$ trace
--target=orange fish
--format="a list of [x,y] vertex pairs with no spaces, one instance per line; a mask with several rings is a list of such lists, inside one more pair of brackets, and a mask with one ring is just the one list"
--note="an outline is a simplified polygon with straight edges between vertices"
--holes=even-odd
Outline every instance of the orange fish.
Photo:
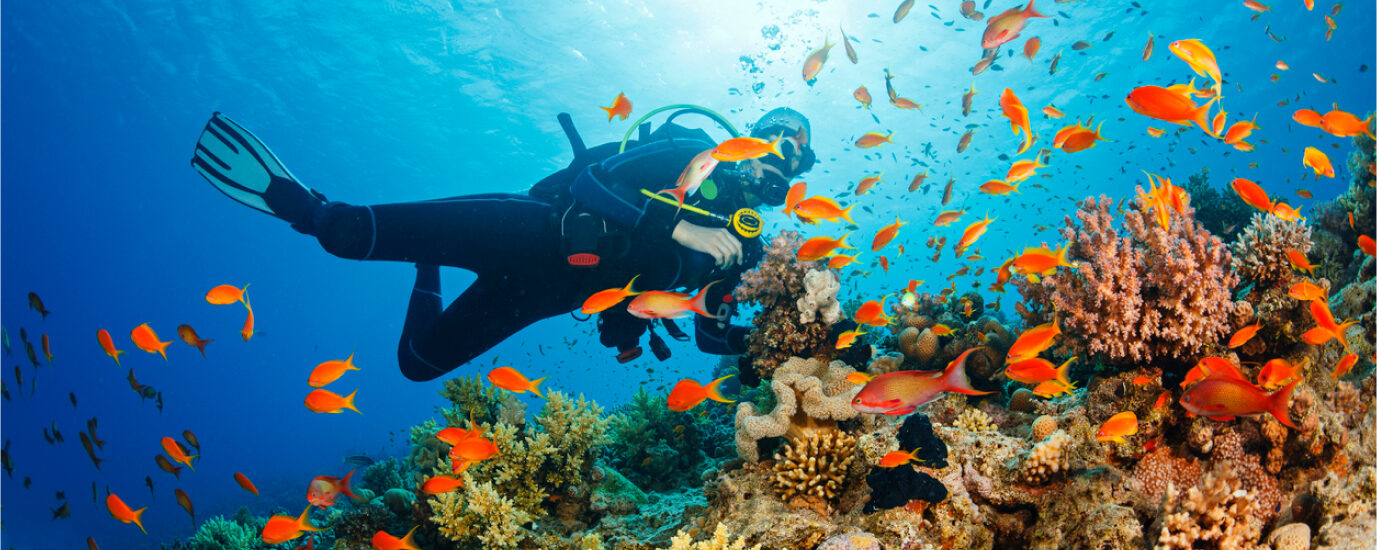
[[1275,203],[1271,212],[1275,216],[1284,220],[1293,222],[1306,219],[1299,213],[1300,208],[1292,208],[1289,204],[1279,201]]
[[917,408],[940,397],[945,392],[954,392],[969,395],[984,395],[994,392],[974,390],[965,374],[965,366],[968,356],[979,348],[970,348],[950,363],[942,373],[911,370],[898,371],[877,376],[862,388],[852,402],[852,407],[860,412],[871,414],[901,415],[911,413]]
[[463,479],[450,476],[439,475],[431,477],[424,482],[421,487],[421,491],[430,495],[436,495],[455,491],[464,486]]
[[639,273],[631,279],[625,287],[608,289],[597,292],[585,300],[581,308],[581,312],[589,315],[602,312],[616,305],[626,298],[640,294],[632,290],[632,285],[639,276]]
[[940,212],[933,224],[934,226],[941,227],[949,225],[957,220],[966,213],[964,210],[957,210],[953,211],[944,211]]
[[1365,235],[1358,235],[1357,244],[1361,251],[1370,256],[1377,255],[1377,244],[1372,237]]
[[1278,60],[1274,66],[1279,70],[1289,70],[1290,68],[1288,64],[1281,60]]
[[378,550],[420,550],[413,538],[417,526],[413,526],[402,538],[398,538],[380,530],[375,533],[371,540],[372,547]]
[[1337,379],[1348,373],[1356,364],[1359,358],[1358,354],[1350,353],[1342,358],[1336,365],[1333,372],[1331,373],[1330,378]]
[[853,384],[861,385],[869,382],[874,377],[862,372],[853,372],[846,376],[845,380]]
[[828,58],[830,49],[836,45],[825,39],[825,43],[823,47],[810,53],[805,60],[802,70],[802,74],[803,80],[811,85],[821,71]]
[[722,396],[719,389],[722,382],[735,375],[728,375],[714,380],[705,386],[691,379],[680,380],[674,387],[667,398],[667,407],[671,410],[678,412],[688,411],[708,399],[724,403],[731,403],[736,402]]
[[880,461],[878,465],[884,468],[894,468],[908,463],[912,461],[924,462],[915,455],[921,449],[915,449],[914,451],[906,452],[899,450],[887,453]]
[[500,454],[495,442],[485,438],[471,435],[455,443],[449,454],[451,458],[454,471],[458,473],[463,471],[469,463],[487,460]]
[[255,329],[255,319],[253,310],[246,301],[246,306],[247,312],[245,321],[242,330],[240,331],[242,339],[246,342],[249,341],[252,336],[258,332]]
[[923,105],[922,104],[918,104],[910,99],[901,97],[896,97],[898,98],[891,99],[890,103],[895,106],[902,109],[921,109]]
[[1013,259],[1012,270],[1023,275],[1035,274],[1046,276],[1055,273],[1056,267],[1065,267],[1076,268],[1080,265],[1067,260],[1068,245],[1064,245],[1055,251],[1043,247],[1025,248],[1023,253]]
[[837,269],[856,263],[858,254],[851,255],[837,254],[830,257],[826,265],[830,268]]
[[998,218],[990,218],[988,212],[986,216],[983,220],[974,222],[965,229],[961,238],[955,246],[958,256],[962,254],[964,250],[974,244],[988,229],[988,225]]
[[342,361],[336,360],[331,360],[320,363],[313,369],[308,378],[308,386],[315,388],[321,388],[337,380],[348,370],[361,370],[352,363],[353,353],[349,357]]
[[126,352],[116,349],[111,336],[107,330],[103,329],[99,329],[97,333],[98,342],[103,351],[114,360],[119,366],[119,355]]
[[1061,333],[1056,320],[1030,328],[1021,333],[1009,350],[1006,356],[1006,363],[1012,363],[1034,358],[1043,351],[1051,347],[1053,339]]
[[717,149],[708,149],[695,156],[681,173],[676,182],[675,187],[663,189],[657,193],[669,195],[677,199],[677,208],[681,210],[686,197],[697,192],[703,183],[717,167],[720,161],[715,157]]
[[599,107],[607,113],[609,123],[616,116],[620,116],[624,122],[632,111],[632,104],[623,93],[619,92],[614,100],[612,105],[608,107]]
[[915,191],[920,188],[925,179],[927,178],[928,174],[927,169],[923,173],[915,175],[912,179],[907,190],[911,192]]
[[1147,132],[1150,136],[1155,138],[1160,137],[1165,134],[1164,130],[1153,127],[1148,127]]
[[268,544],[280,544],[300,537],[306,532],[313,532],[322,530],[313,525],[309,519],[310,506],[308,506],[299,517],[280,515],[273,515],[266,523],[261,534],[261,540]]
[[1173,42],[1169,46],[1169,50],[1188,64],[1198,75],[1211,77],[1215,83],[1215,91],[1219,91],[1222,84],[1221,72],[1213,52],[1198,39],[1187,39]]
[[245,302],[245,293],[249,285],[246,284],[243,288],[238,288],[227,284],[223,284],[215,287],[208,291],[205,298],[208,303],[215,305],[226,305],[238,302]]
[[1281,387],[1293,380],[1299,378],[1304,365],[1293,365],[1287,360],[1280,358],[1276,358],[1265,363],[1258,374],[1258,386],[1268,390],[1273,390]]
[[1055,119],[1059,119],[1065,117],[1064,113],[1059,110],[1051,105],[1046,105],[1042,110],[1045,116]]
[[193,327],[186,324],[182,324],[177,329],[179,335],[185,343],[198,349],[205,359],[205,353],[204,351],[205,345],[214,341],[209,339],[203,340],[198,336]]
[[1320,126],[1322,130],[1337,137],[1349,137],[1359,135],[1366,135],[1370,138],[1375,137],[1370,128],[1373,121],[1373,116],[1369,116],[1366,120],[1361,120],[1351,113],[1339,110],[1332,110],[1320,118]]
[[1005,373],[1010,379],[1027,384],[1038,384],[1050,380],[1055,380],[1067,387],[1073,386],[1068,377],[1069,367],[1078,357],[1073,356],[1058,367],[1054,366],[1050,361],[1037,357],[1013,363],[1006,366]]
[[1270,6],[1263,5],[1255,0],[1246,0],[1242,3],[1249,9],[1260,13],[1263,12],[1270,11]]
[[1307,301],[1325,299],[1326,295],[1324,290],[1317,285],[1308,281],[1301,281],[1290,287],[1288,294],[1298,300]]
[[939,323],[931,328],[932,333],[938,336],[948,336],[954,334],[955,332],[953,329],[944,324]]
[[1158,86],[1143,86],[1134,89],[1126,98],[1126,102],[1134,111],[1151,118],[1184,125],[1193,122],[1213,137],[1219,137],[1212,130],[1208,117],[1210,106],[1218,98],[1212,99],[1201,105],[1197,105],[1189,98]]
[[773,154],[783,159],[783,155],[778,146],[783,136],[777,138],[773,141],[768,142],[763,139],[745,136],[729,139],[716,146],[711,154],[713,158],[725,162],[736,162],[758,158]]
[[823,236],[816,237],[806,240],[796,254],[796,258],[801,261],[814,261],[828,256],[838,249],[846,249],[850,250],[855,248],[848,245],[845,240],[850,233],[849,232],[838,238],[834,239],[829,237]]
[[1313,199],[1313,193],[1306,189],[1300,189],[1295,193],[1302,198],[1309,199]]
[[854,146],[866,149],[876,147],[885,143],[892,143],[891,138],[893,131],[886,135],[882,135],[875,132],[870,132],[857,139]]
[[1272,414],[1279,422],[1293,429],[1299,429],[1289,418],[1288,411],[1290,397],[1299,380],[1294,381],[1281,390],[1268,394],[1254,386],[1231,368],[1232,373],[1213,373],[1185,391],[1180,402],[1187,411],[1219,421],[1233,420],[1235,417],[1266,412]]
[[1024,51],[1023,56],[1029,60],[1032,65],[1034,57],[1039,50],[1041,45],[1041,40],[1037,37],[1032,37],[1026,41],[1023,49]]
[[1018,184],[1010,185],[1004,181],[1000,180],[990,180],[981,185],[979,189],[984,193],[997,196],[1001,196],[1013,192],[1019,192],[1018,188]]
[[147,323],[135,327],[131,333],[131,339],[138,348],[149,353],[160,353],[166,361],[167,359],[165,349],[171,342],[160,341],[155,333]]
[[1246,204],[1264,212],[1272,212],[1275,203],[1270,199],[1265,191],[1255,183],[1249,180],[1242,178],[1236,178],[1231,182],[1230,186]]
[[892,319],[884,314],[884,308],[883,303],[887,296],[877,300],[870,300],[862,304],[853,315],[853,319],[858,325],[879,326],[883,326],[892,322]]
[[1034,139],[1031,129],[1028,111],[1010,88],[1006,88],[1001,94],[999,101],[1003,116],[1010,120],[1011,129],[1015,135],[1023,134],[1024,138],[1023,142],[1016,154],[1021,154],[1027,151]]
[[1226,144],[1234,144],[1239,142],[1251,135],[1254,130],[1260,129],[1255,123],[1255,119],[1252,121],[1239,121],[1230,126],[1228,130],[1224,133],[1223,140]]
[[842,332],[838,337],[836,344],[834,345],[835,349],[846,349],[851,347],[859,336],[865,335],[867,333],[859,329],[850,330]]
[[1053,148],[1061,148],[1064,144],[1067,138],[1074,133],[1081,131],[1088,131],[1089,129],[1080,125],[1079,120],[1077,123],[1065,126],[1057,131],[1054,135],[1053,142]]
[[864,195],[876,184],[881,181],[882,174],[877,174],[877,175],[865,177],[858,184],[854,194],[859,195]]
[[1229,340],[1227,346],[1230,350],[1242,346],[1254,336],[1260,328],[1260,321],[1252,325],[1246,326],[1236,332]]
[[1040,163],[1038,159],[1035,158],[1030,160],[1022,160],[1014,162],[1009,169],[1006,175],[1006,181],[1012,183],[1024,180],[1034,175],[1037,168],[1047,166]]
[[535,380],[529,380],[517,370],[509,366],[505,366],[494,369],[488,373],[488,379],[497,387],[516,393],[522,393],[529,391],[539,397],[544,398],[539,389],[539,384],[548,377],[542,377]]
[[1292,119],[1301,125],[1319,128],[1322,126],[1322,116],[1316,111],[1308,109],[1298,109],[1293,115]]
[[1303,165],[1313,170],[1317,178],[1321,176],[1332,178],[1335,177],[1335,171],[1328,157],[1321,151],[1313,147],[1307,147],[1304,152],[1303,159]]
[[237,472],[232,475],[241,488],[257,496],[259,494],[257,488],[246,475],[242,473]]
[[708,289],[719,281],[714,281],[709,283],[692,296],[685,293],[662,291],[648,291],[639,295],[628,304],[627,311],[633,316],[643,319],[683,318],[695,313],[711,318],[719,317],[708,312],[706,303]]
[[1160,409],[1164,407],[1168,402],[1170,397],[1170,391],[1164,391],[1157,400],[1154,404],[1153,409]]
[[1113,416],[1101,426],[1096,435],[1097,440],[1102,441],[1107,441],[1119,443],[1127,443],[1125,436],[1135,435],[1138,431],[1138,420],[1136,414],[1131,411],[1126,411]]
[[972,106],[973,100],[973,96],[979,93],[974,87],[973,82],[970,89],[962,95],[962,116],[969,116]]
[[821,219],[834,222],[838,219],[843,219],[851,223],[855,223],[850,217],[850,211],[855,208],[855,204],[842,210],[834,200],[826,197],[817,196],[804,199],[795,205],[794,212],[800,219],[811,220]]
[[1048,398],[1070,392],[1073,387],[1064,384],[1057,380],[1046,380],[1033,388],[1033,393],[1041,397]]
[[123,523],[132,523],[136,525],[146,534],[146,531],[142,525],[142,514],[148,507],[133,510],[115,494],[112,493],[107,496],[106,501],[107,508],[112,517]]
[[889,244],[897,235],[898,230],[904,225],[907,225],[908,222],[901,222],[897,216],[894,223],[884,227],[877,233],[872,243],[872,252],[877,251]]
[[1137,376],[1131,380],[1131,383],[1135,385],[1142,386],[1150,384],[1154,381],[1154,379],[1146,376]]
[[987,22],[987,27],[982,35],[981,48],[988,50],[995,49],[1001,45],[1016,39],[1023,30],[1029,19],[1047,17],[1035,11],[1032,0],[1030,0],[1026,7],[1015,7],[991,18]]
[[175,462],[182,463],[194,471],[191,461],[199,455],[187,455],[182,446],[171,437],[163,437],[161,440],[161,445],[169,457]]
[[1294,249],[1287,249],[1285,252],[1293,268],[1299,270],[1308,272],[1311,277],[1314,277],[1314,270],[1317,266],[1310,264],[1305,254],[1298,250]]
[[354,402],[358,389],[355,390],[347,396],[341,396],[326,389],[315,389],[307,395],[304,402],[307,409],[317,413],[340,413],[346,408],[362,414],[356,407]]
[[1067,153],[1072,153],[1079,152],[1094,147],[1098,141],[1112,141],[1103,138],[1100,132],[1101,125],[1094,130],[1085,129],[1072,132],[1066,136],[1061,145],[1061,150]]
[[355,469],[342,478],[327,476],[318,476],[308,485],[307,499],[310,504],[324,509],[334,505],[339,495],[345,495],[357,500],[362,499],[353,493],[350,482]]
[[[1318,325],[1317,329],[1321,329],[1331,335],[1319,343],[1326,341],[1330,338],[1338,338],[1346,351],[1348,347],[1346,341],[1346,331],[1348,327],[1356,323],[1358,321],[1347,321],[1343,323],[1338,323],[1333,316],[1326,300],[1312,300],[1309,307],[1313,318]],[[1309,343],[1316,344],[1310,341],[1306,336],[1314,336],[1308,332],[1302,337]]]
[[865,86],[859,86],[853,93],[853,97],[859,102],[860,102],[865,109],[870,109],[872,98]]

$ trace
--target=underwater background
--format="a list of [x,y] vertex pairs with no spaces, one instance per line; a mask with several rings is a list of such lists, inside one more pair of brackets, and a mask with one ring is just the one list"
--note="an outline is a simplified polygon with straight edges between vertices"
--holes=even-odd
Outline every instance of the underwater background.
[[[1277,0],[1260,13],[1239,2],[1036,2],[1041,13],[976,76],[987,19],[1021,4],[1000,0],[977,2],[982,22],[951,0],[918,3],[896,24],[897,2],[105,2],[10,1],[0,6],[1,147],[0,152],[0,321],[8,335],[0,425],[6,455],[0,547],[22,549],[78,548],[90,537],[105,549],[250,547],[270,514],[300,515],[311,478],[346,475],[359,454],[380,464],[354,478],[373,497],[316,513],[316,548],[365,548],[378,528],[399,536],[414,525],[422,548],[663,548],[677,531],[708,539],[719,523],[750,546],[812,548],[845,533],[873,533],[884,547],[1163,547],[1161,495],[1124,481],[1156,447],[1172,449],[1168,471],[1204,464],[1206,496],[1215,462],[1266,463],[1277,497],[1257,518],[1256,543],[1285,522],[1308,524],[1316,546],[1371,547],[1377,537],[1373,435],[1373,263],[1353,242],[1373,232],[1372,139],[1339,137],[1293,122],[1296,109],[1345,110],[1365,120],[1375,104],[1373,3]],[[1052,320],[1045,296],[1022,315],[1019,279],[1004,293],[989,290],[999,263],[1029,246],[1065,244],[1061,230],[1087,196],[1131,202],[1152,172],[1194,187],[1196,217],[1227,246],[1244,238],[1252,211],[1228,185],[1248,177],[1329,230],[1310,255],[1329,283],[1336,317],[1360,320],[1347,337],[1360,363],[1337,381],[1327,377],[1345,348],[1299,343],[1313,321],[1282,301],[1294,276],[1282,256],[1261,259],[1256,282],[1214,274],[1233,302],[1252,302],[1270,350],[1242,348],[1244,363],[1304,355],[1314,364],[1291,416],[1323,422],[1291,437],[1266,416],[1226,422],[1185,417],[1178,381],[1198,358],[1232,353],[1219,344],[1255,318],[1237,306],[1208,314],[1219,326],[1184,357],[1088,358],[1084,327],[1048,356],[1057,364],[1079,352],[1074,391],[1018,410],[1009,402],[1019,385],[990,370],[975,386],[1000,393],[980,399],[954,395],[923,408],[952,455],[922,465],[954,495],[925,506],[917,496],[875,511],[865,478],[881,456],[908,441],[896,417],[820,417],[829,433],[777,452],[845,448],[835,493],[799,504],[772,480],[770,443],[754,459],[736,456],[751,415],[710,400],[689,413],[670,413],[662,399],[679,379],[712,380],[737,366],[672,340],[673,358],[618,364],[588,322],[561,315],[533,325],[445,378],[471,377],[508,364],[568,397],[540,398],[405,380],[397,369],[396,344],[415,271],[407,264],[342,260],[280,222],[226,200],[188,166],[194,143],[211,112],[222,111],[263,138],[299,179],[333,199],[370,204],[525,189],[572,158],[555,114],[568,111],[589,145],[618,140],[631,126],[602,112],[620,92],[633,101],[632,120],[658,106],[687,102],[717,110],[741,128],[778,105],[809,116],[819,164],[805,176],[809,192],[854,205],[860,264],[836,270],[843,312],[923,279],[917,306],[887,302],[899,324],[858,342],[903,368],[941,369],[959,350],[919,353],[898,340],[905,325],[922,331],[968,291],[980,294],[986,315],[957,315],[982,342]],[[1138,115],[1122,99],[1138,86],[1209,82],[1168,50],[1169,43],[1191,37],[1210,45],[1219,62],[1227,121],[1256,120],[1252,152],[1239,151],[1199,130]],[[432,433],[447,424],[466,426],[469,410],[479,410],[499,444],[519,443],[536,466],[475,466],[469,496],[416,497],[439,454]],[[1106,141],[1074,154],[1053,150],[1020,193],[991,197],[978,186],[1003,176],[1021,140],[1007,129],[998,98],[1009,87],[1029,109],[1037,152],[1071,121],[1091,119]],[[829,367],[831,341],[816,341],[814,366],[779,367],[792,353],[770,348],[754,357],[760,390],[729,383],[725,393],[769,412],[780,400],[768,379],[815,378],[829,398],[850,391],[837,369],[892,371],[867,360]],[[301,406],[313,366],[352,355],[357,366],[331,388],[357,392],[358,413],[315,414]],[[201,457],[175,478],[155,465],[161,438],[194,431]],[[996,220],[977,244],[984,261],[932,253],[929,237],[952,239],[987,213]],[[219,284],[249,285],[259,335],[241,340],[244,309],[207,304],[206,291]],[[1093,431],[1113,414],[1135,406],[1144,425],[1128,445],[1096,442]],[[845,224],[806,225],[768,210],[764,240],[785,230],[837,237]],[[858,55],[855,63],[837,46],[812,84],[799,76],[807,55],[843,36]],[[166,359],[136,349],[125,335],[144,322],[172,341]],[[908,223],[888,251],[886,270],[863,243],[897,216]],[[146,533],[113,519],[105,506],[107,491],[142,509]],[[1320,181],[1300,159],[1311,145],[1327,153],[1336,173]],[[1030,476],[1027,462],[1066,447],[1067,464]],[[474,279],[467,271],[445,269],[442,292],[448,301]],[[203,357],[176,337],[184,322],[211,340]],[[793,304],[801,287],[757,290],[757,302]],[[881,94],[887,68],[899,93],[923,108],[898,109]],[[99,470],[77,439],[98,418]],[[53,358],[26,358],[19,330],[34,344],[49,337]],[[1105,503],[1123,510],[1041,508],[1050,500]],[[94,340],[101,328],[126,352],[116,365]],[[866,132],[892,133],[892,143],[864,150],[854,144]],[[802,274],[791,249],[772,254],[781,273]],[[1066,431],[1033,440],[1039,417],[1051,417]],[[867,195],[853,195],[857,180],[881,172],[884,179]],[[939,210],[967,211],[953,226],[932,226]],[[1230,460],[1219,453],[1231,432],[1247,437]],[[162,395],[151,400],[130,389],[129,372]],[[538,432],[558,443],[542,454],[531,449]],[[191,496],[194,518],[177,505],[174,487]],[[875,99],[864,109],[851,94],[862,84]],[[234,483],[236,471],[254,480],[257,497]],[[1042,44],[1030,63],[1021,48],[1034,35]],[[1163,389],[1175,392],[1166,410],[1151,406]],[[960,99],[972,86],[979,92],[963,117]],[[63,442],[46,442],[45,429],[65,432]],[[1059,121],[1040,112],[1048,104],[1067,115]],[[1130,523],[1119,535],[1090,528]],[[957,153],[958,139],[970,129],[970,148]],[[923,171],[929,176],[916,192],[906,188]],[[32,291],[51,315],[29,307]],[[982,345],[961,337],[941,344]]]

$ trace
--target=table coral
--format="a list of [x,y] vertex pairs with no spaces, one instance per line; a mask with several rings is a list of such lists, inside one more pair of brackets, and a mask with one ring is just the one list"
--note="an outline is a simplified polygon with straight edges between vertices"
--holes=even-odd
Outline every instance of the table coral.
[[1022,276],[1013,279],[1027,302],[1018,308],[1029,325],[1049,321],[1055,308],[1062,328],[1062,349],[1083,357],[1099,355],[1108,363],[1119,365],[1169,358],[1186,363],[1229,332],[1228,313],[1233,309],[1232,288],[1239,280],[1230,268],[1231,255],[1225,246],[1195,221],[1192,209],[1171,217],[1169,227],[1164,231],[1147,211],[1141,198],[1123,212],[1122,230],[1115,227],[1110,198],[1087,198],[1075,216],[1067,216],[1060,234],[1070,243],[1069,256],[1080,263],[1079,269],[1062,269],[1034,284]]
[[805,359],[793,357],[778,368],[770,385],[777,402],[771,412],[761,415],[752,403],[739,403],[735,418],[736,442],[739,456],[751,462],[759,462],[758,441],[763,438],[788,436],[792,440],[800,440],[806,432],[835,427],[836,422],[856,417],[859,413],[851,407],[850,401],[862,387],[846,381],[844,377],[855,371],[840,362],[826,363],[818,359]]

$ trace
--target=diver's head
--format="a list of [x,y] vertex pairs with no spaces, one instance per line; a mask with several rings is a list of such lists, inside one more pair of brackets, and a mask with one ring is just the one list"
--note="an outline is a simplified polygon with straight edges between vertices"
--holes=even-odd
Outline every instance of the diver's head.
[[770,141],[780,139],[780,147],[784,159],[772,154],[742,163],[743,187],[749,201],[751,197],[768,206],[783,205],[792,179],[812,168],[816,160],[811,145],[811,131],[808,119],[795,110],[782,107],[770,111],[760,118],[751,128],[750,136]]

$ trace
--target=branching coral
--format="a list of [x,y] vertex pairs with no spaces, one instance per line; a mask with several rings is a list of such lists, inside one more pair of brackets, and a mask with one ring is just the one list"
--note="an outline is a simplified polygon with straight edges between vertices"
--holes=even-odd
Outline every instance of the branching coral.
[[1168,488],[1157,548],[1164,550],[1210,548],[1226,549],[1249,548],[1257,544],[1263,523],[1257,516],[1260,507],[1255,503],[1252,492],[1242,489],[1242,482],[1235,477],[1231,466],[1226,464],[1205,475],[1198,486],[1191,487],[1183,494],[1174,485]]
[[1025,458],[1022,464],[1022,475],[1028,483],[1036,485],[1045,483],[1060,473],[1064,473],[1069,467],[1069,453],[1067,448],[1071,441],[1071,437],[1061,430],[1057,430],[1035,445]]
[[528,536],[522,526],[532,521],[532,515],[501,494],[491,482],[476,482],[467,471],[463,476],[465,483],[465,490],[458,492],[445,493],[431,497],[430,504],[434,513],[430,519],[439,526],[440,534],[454,541],[477,541],[485,548],[504,549],[517,548],[518,544]]
[[799,497],[813,505],[830,505],[841,495],[848,472],[855,457],[856,441],[854,437],[834,428],[806,433],[801,439],[788,442],[775,457],[773,484],[778,495],[787,502]]
[[808,292],[804,285],[804,278],[809,270],[822,268],[820,262],[802,262],[797,259],[796,254],[803,241],[797,232],[783,231],[765,249],[765,255],[756,268],[746,272],[733,295],[739,302],[763,306],[753,322],[754,327],[748,339],[752,364],[760,378],[770,378],[774,370],[791,356],[812,357],[831,352],[828,345],[828,327],[823,321],[801,322],[802,315],[798,305]]
[[612,464],[640,487],[651,490],[665,490],[699,483],[702,472],[717,460],[729,458],[733,453],[730,426],[716,421],[728,418],[724,415],[701,415],[668,410],[664,396],[638,390],[632,401],[611,418],[611,438],[607,448]]
[[805,359],[793,357],[778,368],[770,386],[776,398],[776,405],[768,414],[761,415],[752,403],[739,403],[735,419],[737,454],[751,462],[759,462],[758,441],[763,438],[788,436],[790,440],[800,440],[808,432],[835,427],[837,421],[855,418],[859,413],[849,405],[851,398],[862,388],[845,380],[846,376],[855,371],[839,361],[829,365],[818,359]]
[[1079,269],[1063,269],[1035,284],[1020,276],[1013,280],[1029,304],[1018,307],[1029,324],[1046,322],[1055,308],[1061,324],[1063,347],[1082,357],[1099,353],[1107,362],[1119,365],[1171,357],[1181,362],[1194,357],[1229,331],[1228,314],[1233,308],[1231,289],[1239,281],[1230,268],[1231,256],[1226,247],[1195,221],[1191,208],[1171,217],[1169,227],[1164,231],[1146,211],[1141,198],[1123,214],[1122,232],[1115,228],[1109,198],[1102,196],[1099,201],[1088,197],[1074,217],[1068,216],[1060,235],[1070,242],[1070,256],[1081,263]]
[[[719,523],[712,537],[706,541],[695,542],[690,534],[681,531],[673,538],[671,547],[665,550],[747,550],[744,538],[733,540],[726,526]],[[761,545],[754,545],[749,550],[759,550]]]
[[260,527],[247,525],[219,516],[215,516],[198,527],[194,535],[186,542],[191,550],[248,550],[267,547],[260,540],[259,533]]
[[1230,247],[1233,255],[1232,266],[1242,280],[1254,282],[1265,287],[1290,286],[1298,277],[1288,258],[1287,250],[1295,250],[1308,254],[1312,245],[1310,228],[1302,221],[1289,221],[1274,216],[1259,213],[1253,215],[1249,224]]

